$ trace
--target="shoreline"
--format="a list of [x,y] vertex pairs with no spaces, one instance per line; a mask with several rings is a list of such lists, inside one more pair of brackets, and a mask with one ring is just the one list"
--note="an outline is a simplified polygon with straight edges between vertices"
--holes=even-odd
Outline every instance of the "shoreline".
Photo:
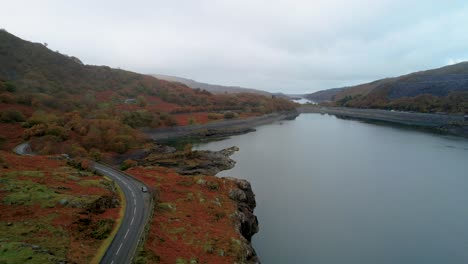
[[428,128],[434,131],[468,138],[468,122],[464,121],[464,116],[460,114],[440,114],[424,113],[408,112],[392,111],[377,109],[363,109],[357,108],[335,107],[300,106],[297,110],[301,113],[316,113],[334,115],[341,118],[350,118],[364,120],[378,121],[416,127]]
[[255,131],[254,127],[271,123],[276,121],[285,120],[291,120],[296,118],[300,113],[296,110],[292,111],[277,112],[265,115],[243,119],[227,120],[209,123],[201,125],[181,126],[167,128],[151,129],[147,128],[142,130],[143,133],[149,136],[149,138],[155,141],[161,141],[185,138],[201,138],[205,139],[214,138],[220,138],[234,135],[243,134]]
[[[292,111],[278,112],[252,118],[233,120],[227,120],[200,125],[186,126],[158,129],[143,129],[143,133],[150,137],[153,141],[158,141],[181,140],[189,138],[212,139],[224,138],[229,136],[248,133],[256,130],[254,127],[282,120],[291,120],[300,115],[297,109]],[[237,257],[244,260],[247,263],[255,264],[261,262],[254,249],[251,241],[253,236],[259,231],[259,223],[257,218],[254,213],[256,205],[255,195],[250,184],[247,180],[230,177],[220,177],[216,176],[217,172],[211,173],[207,171],[206,164],[203,164],[202,168],[191,168],[185,172],[180,171],[181,175],[190,175],[200,173],[212,176],[221,179],[231,181],[237,187],[230,190],[227,194],[232,201],[236,204],[237,210],[235,214],[235,228],[242,238],[241,242],[242,253]],[[217,158],[209,156],[218,153],[225,158],[226,169],[219,162],[214,165],[218,171],[229,169],[235,166],[235,161],[229,158],[238,149],[234,147],[232,148],[219,151],[205,151],[210,158],[210,162]],[[165,148],[165,150],[171,153],[171,149]],[[180,166],[184,162],[176,162]],[[171,167],[166,163],[164,167]]]

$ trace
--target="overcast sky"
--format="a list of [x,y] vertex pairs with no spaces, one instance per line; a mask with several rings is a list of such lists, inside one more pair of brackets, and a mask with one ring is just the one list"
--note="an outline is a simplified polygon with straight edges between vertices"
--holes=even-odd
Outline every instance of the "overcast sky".
[[315,0],[293,1],[220,0],[108,1],[48,1],[1,0],[0,27],[24,39],[36,42],[47,42],[52,50],[78,57],[86,64],[107,65],[144,73],[156,73],[180,76],[214,84],[235,85],[261,89],[274,92],[302,93],[354,84],[468,60],[468,1],[392,0]]

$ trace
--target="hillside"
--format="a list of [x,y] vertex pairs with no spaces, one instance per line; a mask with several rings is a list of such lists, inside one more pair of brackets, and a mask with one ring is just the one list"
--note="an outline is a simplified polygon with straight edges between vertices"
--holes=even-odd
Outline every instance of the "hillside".
[[215,94],[218,93],[251,93],[263,95],[267,96],[271,96],[271,94],[265,91],[255,89],[239,87],[240,86],[226,86],[210,84],[198,82],[194,80],[180,77],[166,75],[158,74],[153,74],[153,76],[159,79],[164,80],[181,83],[191,88],[195,89],[197,88],[205,90]]
[[153,128],[204,123],[226,118],[242,118],[261,115],[277,111],[294,109],[295,105],[284,99],[268,97],[256,94],[215,94],[199,89],[192,89],[183,84],[162,80],[149,76],[105,66],[85,65],[77,58],[52,51],[42,44],[25,41],[3,30],[0,33],[0,125],[3,131],[0,137],[9,142],[18,142],[22,139],[30,140],[36,149],[44,153],[69,153],[80,156],[93,155],[100,153],[123,153],[139,146],[146,140],[138,130],[142,127],[149,127]]
[[303,97],[304,97],[315,102],[321,103],[322,102],[332,101],[334,96],[346,88],[332,88],[334,89],[322,90],[314,93],[303,95]]
[[423,112],[464,112],[468,107],[468,61],[457,64],[430,70],[417,72],[402,76],[393,78],[387,78],[368,83],[355,86],[321,91],[307,95],[307,99],[322,101],[330,101],[339,106],[345,106],[367,108],[385,108],[401,110],[407,110]]
[[[202,263],[255,263],[256,256],[249,240],[258,231],[257,220],[253,212],[256,203],[248,182],[216,177],[206,170],[192,177],[181,174],[170,167],[184,166],[193,173],[192,167],[207,168],[217,153],[191,151],[191,145],[187,145],[182,151],[155,143],[142,130],[147,129],[175,128],[179,126],[203,124],[225,120],[237,122],[249,118],[268,117],[270,113],[295,110],[295,104],[286,99],[249,93],[213,94],[203,89],[193,89],[183,84],[158,79],[154,77],[104,66],[85,65],[78,58],[52,51],[42,44],[25,41],[1,29],[0,34],[0,179],[0,210],[1,262],[14,263],[95,263],[104,251],[121,216],[121,198],[113,182],[86,170],[89,166],[89,160],[111,163],[132,174],[148,184],[150,191],[159,198],[154,208],[155,214],[144,244],[138,249],[137,263],[183,263],[195,261]],[[37,156],[18,156],[11,151],[15,146],[27,140]],[[158,164],[142,166],[147,154]],[[78,162],[66,161],[62,153]],[[235,164],[226,158],[226,164]]]

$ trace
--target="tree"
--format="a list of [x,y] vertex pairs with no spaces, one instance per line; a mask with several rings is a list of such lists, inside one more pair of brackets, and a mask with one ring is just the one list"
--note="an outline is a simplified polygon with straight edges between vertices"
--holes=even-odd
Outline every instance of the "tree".
[[145,97],[140,95],[137,98],[137,104],[141,107],[146,107],[147,105],[147,101]]
[[238,115],[236,113],[229,111],[230,112],[227,112],[224,114],[224,118],[227,119],[233,119],[237,117]]

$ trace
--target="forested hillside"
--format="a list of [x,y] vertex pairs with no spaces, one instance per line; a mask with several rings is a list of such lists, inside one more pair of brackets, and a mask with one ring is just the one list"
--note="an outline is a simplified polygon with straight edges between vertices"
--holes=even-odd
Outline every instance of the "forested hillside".
[[331,105],[366,108],[378,108],[424,112],[441,112],[460,113],[465,112],[468,108],[468,62],[461,63],[431,70],[418,72],[394,78],[390,78],[379,80],[373,82],[345,88],[326,90],[307,95],[307,98],[313,100],[319,98],[323,101],[329,101]]
[[144,139],[136,128],[143,127],[161,127],[202,123],[227,118],[239,118],[278,111],[294,109],[294,104],[286,100],[248,93],[234,94],[215,94],[199,89],[192,89],[182,84],[157,79],[153,77],[123,70],[102,66],[85,65],[77,58],[49,50],[45,44],[27,42],[3,30],[0,33],[0,128],[2,132],[0,140],[4,142],[3,148],[8,148],[23,140],[29,140],[34,144],[36,149],[46,153],[66,153],[99,156],[101,152],[114,152],[123,153],[134,147],[140,146]]

